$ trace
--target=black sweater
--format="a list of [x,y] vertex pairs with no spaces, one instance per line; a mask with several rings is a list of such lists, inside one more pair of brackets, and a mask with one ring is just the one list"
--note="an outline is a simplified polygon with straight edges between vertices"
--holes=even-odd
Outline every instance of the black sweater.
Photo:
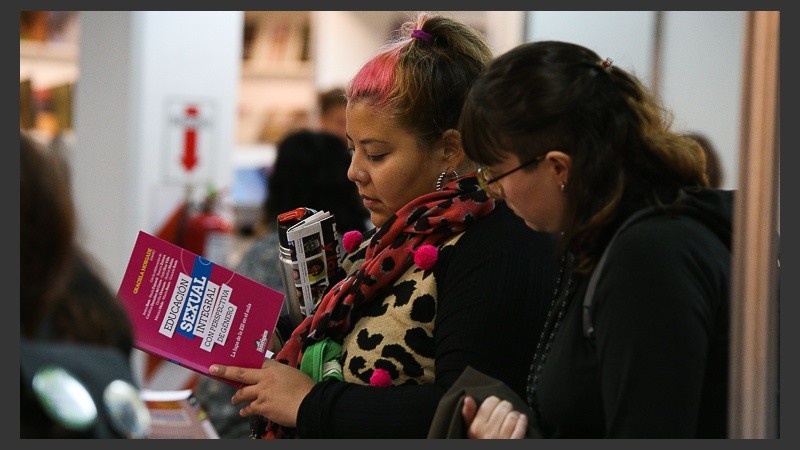
[[524,398],[526,377],[534,349],[532,343],[539,335],[554,287],[557,266],[554,236],[532,231],[503,204],[498,202],[496,210],[471,226],[449,253],[441,253],[434,269],[438,290],[437,312],[434,331],[435,353],[435,383],[378,388],[337,381],[324,381],[317,384],[303,401],[299,409],[297,433],[300,438],[425,438],[438,403],[444,393],[468,365],[505,382]]
[[642,220],[620,233],[609,254],[595,293],[593,322],[596,338],[587,340],[582,334],[582,301],[588,279],[580,279],[542,370],[535,402],[544,436],[558,438],[726,438],[728,365],[728,320],[730,289],[730,255],[732,192],[705,190],[686,199],[683,213],[676,215],[657,214]]

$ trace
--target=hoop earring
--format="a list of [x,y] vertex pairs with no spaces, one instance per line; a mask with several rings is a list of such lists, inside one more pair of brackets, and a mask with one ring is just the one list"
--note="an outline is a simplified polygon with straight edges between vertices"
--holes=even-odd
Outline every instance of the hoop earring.
[[[444,183],[444,179],[446,175],[447,171],[443,171],[438,177],[437,179],[436,186],[436,190],[438,191],[442,189]],[[455,169],[452,171],[453,175],[450,179],[451,181],[456,179],[460,177],[458,173]]]
[[446,175],[446,171],[442,171],[440,175],[438,177],[436,182],[435,189],[436,191],[440,191],[442,189],[444,178]]

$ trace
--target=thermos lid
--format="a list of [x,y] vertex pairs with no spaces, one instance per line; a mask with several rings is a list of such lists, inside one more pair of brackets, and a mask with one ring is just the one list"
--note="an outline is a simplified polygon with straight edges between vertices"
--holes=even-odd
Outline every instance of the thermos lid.
[[277,216],[279,239],[280,245],[285,248],[288,247],[287,230],[292,226],[298,223],[302,220],[316,213],[317,211],[311,208],[304,207],[300,207],[280,214]]

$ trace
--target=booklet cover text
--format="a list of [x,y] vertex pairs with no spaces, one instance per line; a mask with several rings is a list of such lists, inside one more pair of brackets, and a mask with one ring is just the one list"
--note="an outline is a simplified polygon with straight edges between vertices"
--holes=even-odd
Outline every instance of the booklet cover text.
[[265,286],[178,246],[140,230],[117,295],[127,310],[134,332],[134,347],[229,384],[235,383],[208,374],[208,367],[214,363],[260,369],[266,356],[268,345],[280,314],[284,294]]

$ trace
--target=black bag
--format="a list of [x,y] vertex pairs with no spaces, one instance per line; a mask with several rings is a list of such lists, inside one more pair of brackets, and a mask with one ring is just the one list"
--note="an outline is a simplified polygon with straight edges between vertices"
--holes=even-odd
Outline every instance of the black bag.
[[[146,407],[139,397],[128,359],[119,348],[53,341],[33,341],[20,337],[20,438],[127,438],[144,437],[149,432],[150,420]],[[58,412],[70,407],[76,408],[78,404],[86,406],[81,409],[93,410],[89,402],[72,402],[68,395],[72,392],[73,398],[84,399],[87,390],[96,410],[96,419],[87,423],[82,419],[77,425],[73,422],[60,420]],[[49,377],[54,385],[44,391],[52,393],[49,397],[43,394],[42,380],[54,373],[58,375]],[[107,391],[107,387],[118,380],[122,381]],[[81,411],[80,416],[92,415]],[[65,379],[64,372],[72,376]],[[64,411],[68,417],[71,411]]]
[[487,375],[467,365],[463,372],[441,399],[434,416],[427,438],[432,439],[452,439],[467,438],[467,428],[462,416],[463,398],[468,395],[474,398],[479,406],[488,397],[494,395],[513,404],[514,409],[527,415],[529,419],[525,438],[542,438],[534,422],[534,417],[527,405],[516,393],[503,382]]

